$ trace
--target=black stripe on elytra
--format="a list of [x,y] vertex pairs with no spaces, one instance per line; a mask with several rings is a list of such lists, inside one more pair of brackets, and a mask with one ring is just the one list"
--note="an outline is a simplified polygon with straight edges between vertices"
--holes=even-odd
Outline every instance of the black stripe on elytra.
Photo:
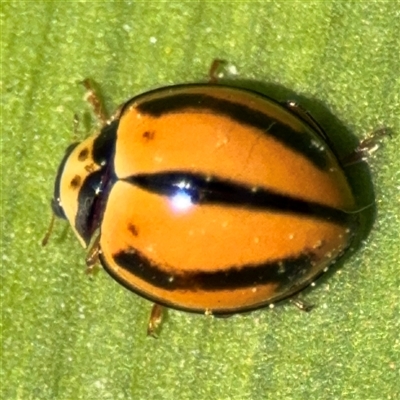
[[[195,271],[175,273],[156,265],[133,248],[113,255],[114,262],[121,268],[132,274],[155,287],[171,291],[178,290],[189,290],[194,291],[198,290],[209,291],[230,290],[268,284],[278,284],[280,289],[284,289],[302,281],[316,262],[316,256],[311,252],[301,254],[295,256],[254,265],[228,266],[222,270],[216,271]],[[114,276],[112,268],[106,268],[110,274]],[[119,280],[118,274],[114,277]]]
[[116,137],[119,124],[119,120],[115,120],[108,124],[103,127],[100,133],[96,138],[93,143],[92,156],[94,162],[98,165],[105,166],[112,158],[115,151]]
[[[320,169],[326,169],[328,164],[326,154],[319,146],[315,146],[315,138],[310,135],[309,130],[297,131],[280,121],[265,113],[242,104],[201,93],[181,93],[175,94],[172,92],[168,95],[142,102],[138,102],[137,108],[140,113],[148,114],[154,117],[160,117],[164,114],[180,112],[191,109],[203,110],[225,116],[241,124],[256,128],[262,131],[278,140],[294,151],[301,154],[305,157],[314,165]],[[273,103],[282,108],[284,114],[289,112],[277,103]],[[253,93],[253,95],[263,98],[260,94]],[[187,128],[187,134],[190,134],[190,127]],[[265,101],[273,102],[272,100],[265,98]]]
[[349,225],[353,219],[353,215],[332,207],[282,194],[263,188],[255,190],[248,186],[238,183],[214,177],[210,178],[200,174],[177,172],[173,171],[153,174],[141,174],[128,177],[123,180],[155,194],[172,198],[177,195],[186,195],[192,204],[207,205],[213,204],[217,205],[237,207],[256,210],[273,211],[286,214],[297,215],[327,221],[341,225]]

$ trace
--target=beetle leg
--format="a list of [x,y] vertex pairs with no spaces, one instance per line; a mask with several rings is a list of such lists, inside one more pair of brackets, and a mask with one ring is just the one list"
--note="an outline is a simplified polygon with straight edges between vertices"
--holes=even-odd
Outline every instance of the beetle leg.
[[359,162],[366,161],[379,147],[382,138],[387,136],[391,136],[389,129],[385,128],[380,128],[372,132],[369,136],[368,136],[360,142],[356,149],[355,149],[341,160],[342,166],[348,166]]
[[289,300],[291,304],[295,305],[296,307],[302,311],[308,312],[312,310],[314,307],[315,306],[297,298],[293,298]]
[[94,275],[96,271],[99,264],[99,254],[101,253],[100,242],[100,234],[97,234],[92,242],[89,246],[88,252],[86,258],[86,264],[87,266],[86,270],[86,274],[90,275]]
[[163,319],[163,313],[164,307],[156,303],[154,303],[151,311],[148,325],[147,334],[149,336],[153,336],[151,337],[157,338],[157,330],[158,332]]
[[51,218],[49,226],[45,235],[43,239],[42,240],[42,246],[46,246],[51,235],[53,230],[55,219],[55,215],[53,211]]
[[209,79],[207,83],[214,84],[218,83],[222,79],[230,79],[230,80],[234,79],[237,74],[237,70],[234,64],[229,63],[225,60],[219,59],[214,59],[210,67],[208,74]]
[[91,79],[87,78],[81,82],[86,90],[86,94],[85,99],[92,105],[94,113],[103,125],[107,124],[109,118],[105,110],[103,99],[100,96],[96,90],[94,83]]
[[223,71],[222,71],[226,66],[227,65],[227,61],[220,59],[214,59],[212,63],[211,64],[208,74],[209,79],[209,83],[217,83],[219,79],[223,76]]

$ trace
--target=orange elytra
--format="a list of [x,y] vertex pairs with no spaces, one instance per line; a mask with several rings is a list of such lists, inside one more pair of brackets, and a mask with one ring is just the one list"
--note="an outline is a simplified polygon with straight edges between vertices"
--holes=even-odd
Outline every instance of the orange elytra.
[[[125,287],[159,305],[187,311],[220,315],[246,311],[268,305],[289,297],[307,286],[348,249],[358,228],[357,210],[352,190],[340,163],[329,145],[321,128],[310,118],[302,118],[294,103],[286,107],[259,93],[245,89],[215,84],[183,84],[154,90],[137,96],[126,102],[100,130],[82,142],[69,147],[58,171],[52,204],[55,215],[68,220],[82,245],[89,249],[89,267],[98,260],[109,274]],[[156,309],[153,319],[161,317]]]

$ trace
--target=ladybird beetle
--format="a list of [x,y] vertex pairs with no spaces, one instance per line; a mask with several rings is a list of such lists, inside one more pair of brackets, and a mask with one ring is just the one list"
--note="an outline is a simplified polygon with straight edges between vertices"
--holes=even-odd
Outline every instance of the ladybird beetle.
[[[156,304],[149,327],[151,333],[160,316],[160,306],[188,311],[221,315],[246,311],[268,305],[289,297],[308,285],[348,249],[358,228],[358,221],[355,199],[343,169],[322,130],[312,118],[293,103],[286,107],[259,93],[242,88],[207,83],[203,84],[186,84],[160,88],[134,97],[119,108],[114,117],[108,120],[96,134],[68,148],[58,170],[52,206],[55,215],[68,220],[82,245],[89,249],[88,264],[90,268],[98,260],[107,272],[122,285]],[[91,100],[102,120],[106,120],[92,91]]]

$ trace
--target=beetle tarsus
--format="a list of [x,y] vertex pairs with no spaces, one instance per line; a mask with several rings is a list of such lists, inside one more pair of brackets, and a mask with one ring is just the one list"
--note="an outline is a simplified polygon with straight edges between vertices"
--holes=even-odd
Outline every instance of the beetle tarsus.
[[356,149],[355,149],[341,160],[343,166],[350,166],[350,165],[365,161],[380,147],[381,142],[384,137],[391,136],[391,131],[387,128],[384,127],[377,129],[371,133],[365,138],[360,142]]
[[315,306],[316,305],[311,304],[299,299],[300,298],[293,298],[289,300],[291,304],[295,305],[298,309],[302,311],[307,312],[311,311]]
[[157,339],[160,328],[163,319],[164,307],[156,303],[154,303],[150,314],[149,322],[148,324],[147,335],[152,337]]
[[227,61],[220,59],[214,59],[212,63],[211,64],[208,74],[209,79],[209,83],[217,83],[220,78],[221,69],[225,67],[227,63]]

